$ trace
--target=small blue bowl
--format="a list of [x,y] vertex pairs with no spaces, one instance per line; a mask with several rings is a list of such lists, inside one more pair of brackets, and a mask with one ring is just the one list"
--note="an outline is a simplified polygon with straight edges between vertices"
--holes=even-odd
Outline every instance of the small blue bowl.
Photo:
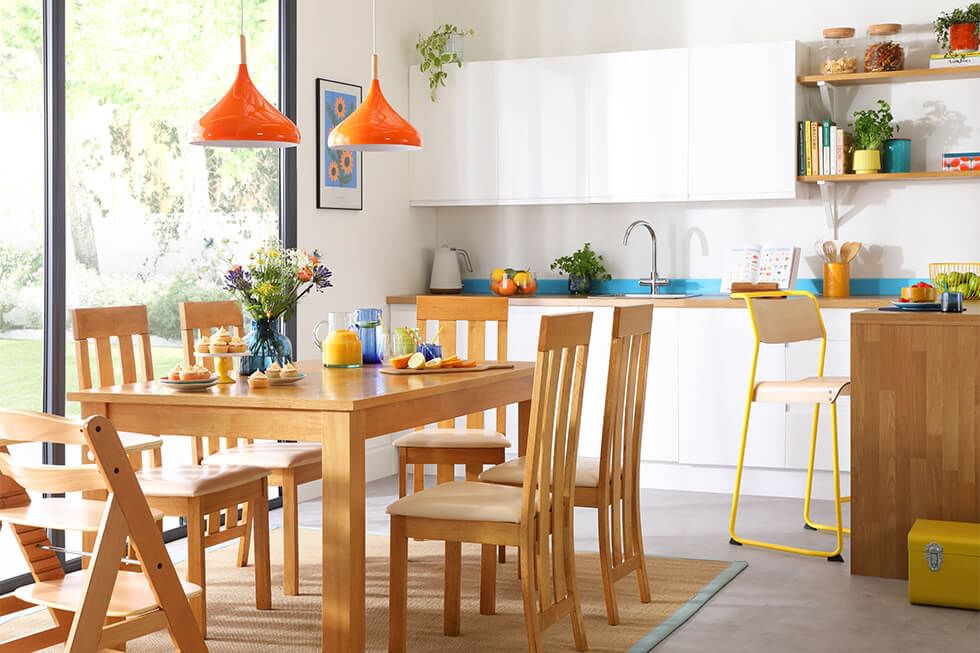
[[417,351],[418,351],[423,353],[426,361],[442,357],[442,349],[441,345],[426,344],[426,345],[417,347]]

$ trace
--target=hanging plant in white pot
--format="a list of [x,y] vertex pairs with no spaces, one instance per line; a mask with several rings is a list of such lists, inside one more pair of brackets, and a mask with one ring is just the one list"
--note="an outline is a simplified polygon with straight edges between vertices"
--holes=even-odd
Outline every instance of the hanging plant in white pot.
[[431,101],[436,102],[438,87],[445,86],[448,73],[442,67],[453,64],[460,68],[463,64],[463,41],[465,37],[474,35],[474,30],[470,29],[464,30],[454,25],[446,24],[437,28],[427,37],[419,36],[416,48],[422,58],[419,71],[428,75]]

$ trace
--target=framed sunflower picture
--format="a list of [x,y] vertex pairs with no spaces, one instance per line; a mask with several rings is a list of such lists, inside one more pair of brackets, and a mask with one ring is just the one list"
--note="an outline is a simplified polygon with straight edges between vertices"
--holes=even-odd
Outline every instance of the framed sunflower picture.
[[330,209],[363,210],[363,176],[361,156],[359,152],[344,150],[332,150],[327,145],[328,136],[331,130],[358,107],[362,98],[362,87],[326,79],[316,78],[317,90],[317,208]]

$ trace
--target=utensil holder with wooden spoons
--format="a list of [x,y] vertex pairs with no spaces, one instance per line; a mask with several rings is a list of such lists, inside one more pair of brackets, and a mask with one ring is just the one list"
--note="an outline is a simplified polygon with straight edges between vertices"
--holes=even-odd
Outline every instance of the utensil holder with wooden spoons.
[[824,283],[823,288],[823,297],[845,298],[850,296],[850,290],[849,286],[850,280],[849,267],[849,262],[825,262],[823,268]]

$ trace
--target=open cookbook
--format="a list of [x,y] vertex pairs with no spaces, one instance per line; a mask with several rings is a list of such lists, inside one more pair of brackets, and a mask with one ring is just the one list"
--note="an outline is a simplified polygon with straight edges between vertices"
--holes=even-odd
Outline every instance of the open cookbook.
[[781,290],[792,289],[796,283],[801,251],[798,247],[767,244],[751,245],[730,250],[721,285],[721,292],[729,293],[733,282],[754,283],[775,282]]

